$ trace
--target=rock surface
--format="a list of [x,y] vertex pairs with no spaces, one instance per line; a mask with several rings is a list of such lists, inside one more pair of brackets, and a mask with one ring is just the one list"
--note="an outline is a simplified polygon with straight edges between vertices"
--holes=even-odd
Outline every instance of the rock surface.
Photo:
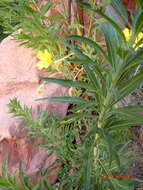
[[131,10],[135,10],[136,4],[136,0],[122,0],[122,2],[126,8],[126,9]]
[[[67,104],[51,102],[47,101],[34,101],[38,98],[56,96],[62,96],[67,95],[68,89],[62,86],[56,84],[50,83],[46,84],[43,89],[42,93],[38,94],[36,92],[37,87],[39,87],[39,78],[38,73],[35,67],[36,63],[36,58],[33,57],[34,52],[30,49],[18,46],[19,45],[10,38],[12,37],[8,37],[0,43],[0,49],[0,103],[1,107],[0,112],[0,136],[1,140],[0,145],[0,169],[4,159],[8,156],[9,171],[14,172],[18,167],[21,160],[23,164],[26,172],[36,183],[37,178],[34,174],[38,172],[40,166],[42,169],[47,167],[55,161],[56,155],[47,156],[47,153],[36,146],[38,144],[38,140],[31,140],[27,139],[25,132],[23,130],[23,126],[20,120],[13,118],[11,114],[8,113],[8,109],[7,105],[12,98],[17,97],[21,104],[22,105],[27,105],[28,107],[32,107],[34,117],[36,117],[37,113],[41,111],[46,111],[59,117],[63,117],[66,115],[68,106]],[[57,179],[57,175],[53,174],[49,178],[52,184]],[[61,166],[56,166],[55,170],[56,170]]]

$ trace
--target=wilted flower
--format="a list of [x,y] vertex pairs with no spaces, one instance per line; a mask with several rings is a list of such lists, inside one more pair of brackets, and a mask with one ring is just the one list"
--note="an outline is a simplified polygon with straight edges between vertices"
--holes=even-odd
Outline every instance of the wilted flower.
[[48,90],[47,89],[46,85],[45,87],[46,83],[45,81],[37,87],[36,92],[37,95],[43,93],[44,90]]

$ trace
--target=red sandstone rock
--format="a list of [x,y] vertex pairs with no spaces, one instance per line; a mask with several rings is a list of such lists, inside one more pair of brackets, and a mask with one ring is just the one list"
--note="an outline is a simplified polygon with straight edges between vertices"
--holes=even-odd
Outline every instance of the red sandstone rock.
[[[51,155],[49,158],[46,151],[40,149],[37,145],[39,140],[31,140],[27,139],[23,124],[18,118],[13,118],[11,114],[8,113],[8,109],[7,105],[12,98],[17,97],[21,104],[22,105],[26,105],[33,108],[33,117],[36,118],[39,111],[46,111],[59,117],[63,117],[66,115],[68,106],[67,104],[45,101],[35,101],[36,99],[44,97],[61,96],[67,95],[68,89],[62,86],[53,83],[49,83],[45,85],[41,94],[37,94],[36,90],[39,85],[39,73],[41,74],[43,72],[37,72],[35,67],[36,63],[36,58],[33,57],[34,52],[30,49],[19,47],[17,43],[13,41],[9,36],[0,44],[0,102],[1,107],[0,112],[0,135],[1,139],[0,146],[0,167],[1,169],[2,162],[7,156],[9,169],[12,173],[17,169],[20,162],[24,163],[23,164],[25,173],[35,182],[38,180],[37,175],[39,167],[46,169],[50,165],[55,161],[57,155]],[[52,184],[56,181],[57,175],[52,172],[52,175],[48,174],[49,178]],[[56,170],[60,165],[54,168]]]
[[[59,117],[63,117],[66,115],[68,106],[67,104],[53,102],[43,101],[34,101],[38,98],[56,96],[63,96],[67,95],[68,89],[62,86],[55,84],[50,83],[45,86],[41,94],[36,94],[36,90],[39,85],[39,74],[43,77],[43,72],[37,72],[35,66],[37,59],[33,56],[35,52],[33,50],[19,46],[17,43],[12,40],[10,36],[1,42],[0,47],[0,106],[1,104],[0,114],[0,171],[3,161],[7,156],[8,160],[9,171],[12,173],[17,170],[19,163],[22,162],[24,169],[25,173],[36,183],[38,179],[38,172],[39,167],[45,169],[55,161],[57,155],[52,155],[48,157],[46,152],[37,147],[39,140],[30,140],[26,137],[26,133],[23,127],[23,123],[17,118],[13,118],[11,114],[8,113],[8,109],[7,105],[12,98],[17,97],[21,104],[22,105],[26,105],[33,108],[33,117],[36,118],[39,111],[46,111]],[[62,163],[52,168],[48,173],[48,177],[51,183],[55,182],[57,178],[57,174],[53,173],[61,167]],[[64,5],[58,5],[53,7],[51,11],[46,14],[46,16],[51,16],[57,11],[62,11]],[[58,2],[60,0],[53,0],[53,2]],[[64,2],[67,3],[67,1]]]
[[127,9],[134,10],[136,6],[136,0],[122,0],[122,2],[126,8]]

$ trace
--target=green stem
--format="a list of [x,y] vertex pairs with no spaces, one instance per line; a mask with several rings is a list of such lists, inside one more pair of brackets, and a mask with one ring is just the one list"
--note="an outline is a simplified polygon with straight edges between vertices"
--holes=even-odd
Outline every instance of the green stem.
[[64,58],[59,59],[54,61],[54,63],[58,63],[65,60],[74,54],[75,53],[72,53],[68,55],[63,57]]

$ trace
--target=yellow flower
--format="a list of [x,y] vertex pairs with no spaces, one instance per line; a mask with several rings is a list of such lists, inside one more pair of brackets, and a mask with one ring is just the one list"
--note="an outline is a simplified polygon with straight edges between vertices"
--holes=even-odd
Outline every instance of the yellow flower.
[[[143,47],[143,44],[141,44],[136,47],[137,43],[142,39],[143,39],[143,33],[141,32],[140,32],[134,42],[133,47],[133,49],[134,47],[136,51],[139,47]],[[132,31],[127,28],[126,27],[123,31],[124,34],[127,42],[129,41],[132,35]]]
[[130,40],[132,33],[132,31],[131,31],[127,28],[126,27],[123,31],[125,37],[127,42]]
[[40,61],[37,63],[37,68],[40,69],[40,70],[45,68],[45,69],[52,65],[53,63],[52,56],[46,49],[43,51],[39,51],[36,56]]
[[[135,47],[138,42],[142,39],[143,39],[143,33],[141,32],[140,32],[135,40],[135,44],[132,46]],[[143,44],[142,44],[138,45],[138,47],[136,49],[139,47],[143,47]]]
[[42,87],[38,87],[36,90],[36,93],[37,95],[42,93],[43,92],[41,88]]
[[36,90],[36,93],[37,95],[42,93],[46,88],[45,87],[46,82],[44,82],[38,86]]

